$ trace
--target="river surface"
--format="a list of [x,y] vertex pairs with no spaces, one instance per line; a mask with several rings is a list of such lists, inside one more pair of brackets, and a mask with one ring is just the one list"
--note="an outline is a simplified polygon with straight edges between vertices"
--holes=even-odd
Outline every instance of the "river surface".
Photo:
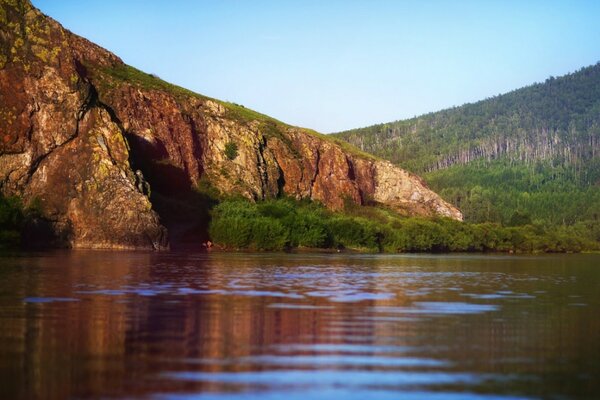
[[0,399],[128,398],[191,399],[439,399],[600,398],[600,255],[519,256],[463,255],[227,254],[201,254],[65,251],[0,256]]

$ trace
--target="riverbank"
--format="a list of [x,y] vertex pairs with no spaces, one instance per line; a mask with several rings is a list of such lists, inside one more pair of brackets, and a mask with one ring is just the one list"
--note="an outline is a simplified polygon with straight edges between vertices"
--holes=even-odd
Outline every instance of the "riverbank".
[[229,199],[221,202],[213,209],[209,232],[216,247],[222,250],[289,251],[297,249],[323,249],[372,253],[471,252],[540,253],[598,251],[598,244],[591,229],[583,224],[571,226],[549,226],[533,223],[517,226],[504,226],[494,223],[472,224],[445,218],[406,217],[382,207],[372,206],[346,207],[342,213],[329,210],[317,203],[284,199],[270,200],[254,203],[241,199]]
[[[516,253],[520,254],[542,253],[595,252],[600,250],[596,226],[583,223],[567,226],[556,226],[529,222],[525,225],[505,226],[494,223],[471,224],[447,218],[429,218],[403,215],[380,206],[361,206],[347,205],[343,211],[333,211],[316,202],[286,198],[253,202],[239,198],[215,199],[205,223],[203,236],[210,238],[212,245],[207,251],[298,252],[419,253]],[[32,239],[39,235],[45,225],[39,222],[41,212],[35,206],[23,207],[19,199],[1,197],[0,202],[0,249],[39,247],[41,241]],[[203,241],[183,245],[174,242],[172,248],[181,249],[202,250]]]

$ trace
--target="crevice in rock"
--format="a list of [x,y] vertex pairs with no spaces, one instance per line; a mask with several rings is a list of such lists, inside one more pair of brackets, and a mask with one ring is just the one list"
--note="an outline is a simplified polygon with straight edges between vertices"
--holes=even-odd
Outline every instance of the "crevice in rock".
[[286,184],[284,173],[279,163],[276,161],[277,166],[278,170],[277,187],[277,197],[281,197],[286,194],[284,192],[285,182]]
[[313,192],[313,188],[316,180],[320,172],[320,161],[321,157],[320,150],[318,147],[316,150],[316,155],[315,172],[313,176],[310,181],[309,192],[309,198],[313,199],[312,198]]
[[347,156],[345,157],[348,168],[348,176],[349,180],[354,181],[356,180],[356,177],[354,165],[351,159]]
[[264,135],[258,143],[257,166],[261,183],[261,190],[260,199],[263,200],[267,197],[268,193],[268,170],[264,156],[264,151],[267,146],[266,139]]
[[202,158],[202,146],[200,140],[200,135],[194,118],[190,116],[184,115],[184,116],[190,127],[191,132],[192,148],[192,154],[195,159],[198,160],[198,171],[196,171],[200,177],[203,172],[203,166],[201,162]]
[[[36,112],[38,112],[40,108],[38,103],[34,101],[34,105],[31,107],[31,111],[29,113],[29,120],[32,121],[33,117],[34,116]],[[34,126],[31,122],[30,125],[27,131],[27,140],[30,144],[31,143],[33,135],[34,130]]]

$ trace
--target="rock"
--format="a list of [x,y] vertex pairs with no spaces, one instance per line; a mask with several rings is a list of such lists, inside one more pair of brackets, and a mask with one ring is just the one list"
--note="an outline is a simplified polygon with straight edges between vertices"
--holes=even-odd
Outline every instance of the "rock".
[[73,58],[73,49],[85,49],[85,60],[94,59],[97,53],[111,62],[120,61],[116,57],[67,32],[55,22],[41,14],[27,2],[3,2],[0,6],[9,23],[0,26],[2,56],[7,60],[0,72],[0,182],[2,193],[20,195],[27,204],[37,199],[54,232],[56,245],[91,248],[135,248],[162,249],[167,247],[166,233],[148,198],[136,188],[134,175],[129,164],[129,152],[122,128],[113,120],[108,109],[99,103],[96,89],[82,72],[81,63],[84,59]]
[[[410,215],[439,215],[462,220],[460,212],[426,187],[419,178],[389,163],[364,155],[309,130],[290,126],[239,106],[204,97],[167,83],[126,65],[116,56],[94,44],[69,32],[52,19],[43,15],[27,1],[0,1],[1,13],[7,21],[0,26],[0,189],[3,193],[20,195],[27,203],[37,198],[60,243],[71,247],[164,249],[167,245],[165,223],[170,229],[178,221],[194,220],[195,207],[181,206],[195,201],[195,189],[206,182],[223,193],[236,193],[256,201],[283,195],[316,200],[335,210],[342,209],[346,201],[362,204],[377,202]],[[235,157],[227,156],[225,149],[235,143]]]
[[375,164],[375,181],[376,183],[373,195],[374,200],[380,203],[386,204],[399,211],[403,211],[408,214],[427,215],[437,214],[437,215],[454,219],[462,220],[462,215],[459,210],[443,200],[435,193],[428,189],[423,180],[418,177],[398,168],[388,161],[377,161]]

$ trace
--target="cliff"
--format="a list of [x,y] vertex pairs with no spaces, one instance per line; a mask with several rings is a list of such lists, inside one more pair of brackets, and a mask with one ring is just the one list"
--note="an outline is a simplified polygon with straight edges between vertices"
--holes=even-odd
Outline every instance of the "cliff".
[[77,247],[112,248],[164,248],[168,245],[166,225],[175,236],[203,222],[199,188],[208,186],[223,193],[237,193],[250,199],[257,200],[285,195],[320,201],[332,209],[341,209],[347,200],[360,204],[374,201],[411,215],[442,215],[461,220],[461,213],[430,190],[420,179],[389,163],[364,154],[351,147],[306,129],[290,126],[240,106],[208,98],[169,84],[126,65],[115,55],[66,30],[26,1],[0,0],[0,189],[4,194],[21,196],[27,204],[35,200],[48,223],[55,243]]

